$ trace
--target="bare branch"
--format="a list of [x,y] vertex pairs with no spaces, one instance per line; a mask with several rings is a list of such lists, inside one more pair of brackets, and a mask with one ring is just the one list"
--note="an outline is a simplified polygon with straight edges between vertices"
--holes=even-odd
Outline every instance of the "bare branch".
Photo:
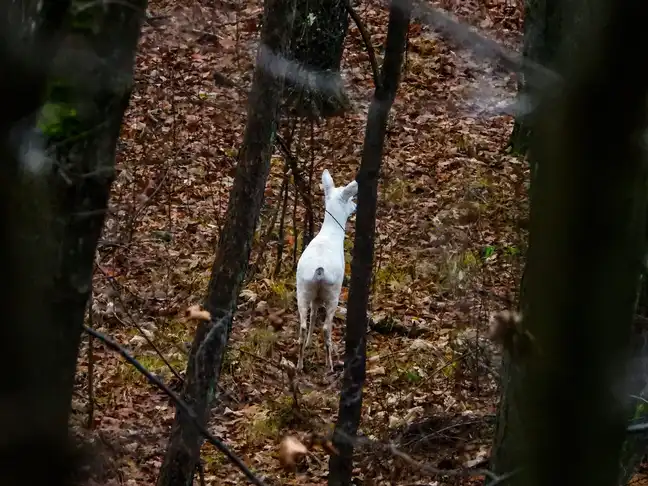
[[360,32],[366,47],[373,74],[374,82],[376,88],[381,87],[381,82],[379,73],[379,69],[373,45],[371,41],[370,35],[364,23],[360,17],[350,4],[350,0],[344,0],[345,8],[350,16],[354,21]]
[[100,340],[111,349],[117,352],[127,361],[146,377],[148,381],[167,394],[174,402],[190,419],[196,428],[210,443],[227,456],[229,460],[237,466],[249,480],[253,484],[260,486],[268,486],[259,478],[244,464],[240,458],[236,455],[219,439],[202,426],[193,409],[189,406],[163,382],[152,374],[136,359],[132,356],[120,345],[104,334],[85,325],[83,327],[86,332]]
[[627,427],[626,430],[627,433],[632,434],[643,433],[648,432],[648,422],[639,422],[641,423],[632,424]]
[[[137,322],[133,315],[128,310],[128,308],[122,298],[118,288],[116,287],[114,279],[108,276],[103,268],[98,264],[94,265],[107,279],[113,289],[116,293],[118,299],[130,320],[135,327],[148,344],[159,357],[176,378],[182,383],[184,383],[184,379],[179,373],[171,364],[159,348],[155,344],[149,336]],[[119,316],[115,313],[115,318],[123,324],[126,325]],[[92,309],[90,307],[90,313],[92,313]]]

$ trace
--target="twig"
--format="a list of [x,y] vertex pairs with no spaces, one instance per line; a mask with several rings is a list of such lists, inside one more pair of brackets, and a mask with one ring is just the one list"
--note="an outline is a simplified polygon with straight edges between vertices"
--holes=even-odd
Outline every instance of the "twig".
[[[266,358],[245,350],[243,349],[238,349],[235,351],[249,356],[269,366],[261,370],[266,376],[273,377],[268,370],[268,367],[274,368],[280,372],[286,374],[291,381],[289,384],[291,388],[291,393],[295,393],[295,389],[298,393],[298,382],[292,383],[294,380],[293,376],[295,372],[294,369],[290,368],[279,363],[274,362]],[[299,383],[304,385],[313,389],[317,389],[319,387],[302,376],[299,379]],[[323,389],[319,389],[320,392],[331,391],[331,393],[333,389],[342,378],[339,378]],[[309,421],[304,418],[305,423]]]
[[84,325],[83,327],[86,332],[100,340],[108,347],[117,352],[127,361],[146,377],[148,381],[167,394],[174,402],[190,419],[196,428],[210,443],[227,456],[229,460],[237,466],[249,480],[253,484],[260,486],[268,486],[259,478],[244,464],[240,458],[236,455],[219,439],[207,430],[201,423],[193,409],[187,405],[184,401],[163,382],[152,374],[136,359],[132,356],[120,345],[104,334]]
[[[280,202],[276,207],[275,211],[272,217],[272,221],[263,240],[259,249],[259,256],[250,270],[249,270],[246,278],[250,279],[255,275],[258,268],[263,261],[265,250],[272,236],[272,232],[279,216],[279,211],[282,203]],[[288,163],[284,160],[284,175],[279,192],[279,198],[285,191],[285,195],[284,199],[288,197],[288,193],[290,187],[288,175]],[[282,139],[284,144],[289,148],[292,143],[293,138],[297,124],[297,118],[291,118],[291,123],[287,128],[287,134],[285,139]],[[285,200],[284,203],[284,208],[281,217],[283,226],[283,221],[285,214]],[[295,241],[297,238],[297,233],[294,231]]]
[[370,63],[372,70],[375,88],[382,88],[381,84],[378,64],[370,35],[364,23],[358,14],[353,8],[349,0],[344,0],[345,7],[348,13],[356,25],[362,37],[368,53]]
[[168,15],[161,15],[149,16],[148,13],[146,17],[144,20],[147,24],[153,27],[157,27],[156,22],[158,22],[162,20],[166,20],[170,18],[172,16]]
[[[285,245],[285,219],[288,202],[288,192],[289,188],[287,183],[284,183],[283,188],[283,195],[281,214],[278,231],[278,241],[276,263],[273,275],[276,279],[281,271],[282,258]],[[284,164],[284,181],[287,181],[288,165]]]
[[648,404],[648,400],[640,396],[634,395],[629,395],[629,397],[643,402],[647,404]]
[[197,463],[196,467],[198,471],[199,478],[201,486],[206,486],[205,477],[204,467],[203,463],[200,459]]
[[514,470],[502,475],[498,478],[491,482],[486,484],[486,486],[494,486],[502,484],[510,479],[521,471],[520,467],[519,469]]
[[[309,177],[307,187],[309,197],[312,201],[312,188],[315,160],[314,127],[314,120],[310,119],[310,156]],[[303,246],[304,250],[313,238],[314,234],[314,214],[312,206],[307,211],[307,230],[304,231]]]
[[[172,373],[180,382],[182,384],[184,383],[184,379],[174,368],[162,353],[147,335],[144,333],[142,328],[131,317],[133,324],[138,330],[160,358]],[[128,327],[128,323],[124,322],[115,312],[114,316],[116,320],[120,322],[123,326]]]
[[279,364],[272,361],[264,357],[254,353],[247,351],[243,349],[236,349],[239,353],[247,355],[281,371],[283,371],[284,368]]
[[[347,441],[357,446],[373,446],[385,450],[393,455],[402,459],[410,465],[415,467],[428,474],[435,475],[458,477],[467,477],[484,476],[492,481],[487,484],[490,486],[501,484],[519,472],[520,468],[499,476],[489,470],[483,469],[470,469],[466,468],[458,469],[441,469],[416,460],[406,453],[399,449],[392,443],[387,444],[361,436],[352,436],[341,430],[336,433]],[[311,423],[310,418],[304,415],[298,410],[293,410],[293,413],[307,424]],[[321,423],[323,428],[328,431],[327,422],[322,418],[318,416],[313,416]]]
[[422,463],[414,459],[404,452],[396,448],[393,444],[389,444],[387,448],[391,454],[402,459],[407,463],[418,468],[423,471],[434,475],[457,476],[463,477],[470,476],[485,476],[494,481],[500,480],[501,478],[490,471],[485,469],[458,469],[446,470],[437,468],[425,463]]
[[639,433],[643,433],[648,432],[648,422],[640,422],[642,423],[633,424],[629,425],[626,429],[626,432],[633,434]]
[[128,224],[129,231],[128,232],[128,242],[132,241],[135,229],[135,225],[139,217],[145,209],[149,206],[160,191],[166,181],[170,171],[170,165],[167,165],[162,176],[157,184],[154,188],[150,195],[144,200],[140,206],[133,211],[132,215]]
[[[94,427],[94,379],[93,381],[94,368],[93,336],[89,334],[88,339],[87,359],[88,363],[87,374],[88,372],[88,394],[87,423],[86,427],[91,431]],[[93,310],[92,311],[93,293],[91,289],[88,307],[88,323],[90,328],[94,327]]]
[[[108,276],[102,268],[98,265],[96,265],[108,280],[112,287],[117,293],[117,298],[125,310],[130,320],[149,345],[178,380],[180,380],[180,383],[184,383],[184,379],[175,369],[166,358],[164,355],[148,336],[127,309],[127,307],[121,296],[121,294],[113,282],[112,277]],[[127,327],[127,324],[115,313],[114,315],[117,320]]]
[[295,186],[295,191],[293,205],[292,222],[294,239],[293,243],[292,256],[292,270],[295,271],[297,262],[298,240],[297,216],[298,198],[298,191]]
[[[269,243],[272,236],[272,232],[276,224],[278,218],[281,202],[276,205],[275,209],[268,227],[259,247],[258,256],[254,263],[248,270],[246,277],[246,281],[251,280],[256,274],[264,259],[265,251]],[[287,192],[287,177],[285,173],[280,190],[280,195],[285,189]]]
[[209,40],[218,42],[219,40],[218,35],[213,32],[185,27],[181,29],[182,32],[189,33],[199,36],[203,37],[205,40]]
[[423,382],[424,383],[437,375],[449,367],[454,365],[460,362],[471,355],[476,353],[475,348],[465,352],[454,358],[443,365],[436,369],[430,374],[426,378]]
[[[311,184],[306,183],[298,166],[298,158],[291,153],[289,145],[286,142],[280,135],[276,135],[276,141],[284,154],[294,178],[294,185],[297,193],[301,195],[306,211],[305,227],[308,231],[304,230],[302,250],[309,242],[309,235],[311,238],[314,225],[313,216],[313,205],[310,190]],[[295,247],[293,263],[295,263],[296,258],[297,238],[295,238],[294,249]],[[295,222],[295,218],[297,199],[295,196],[295,205],[293,217],[293,224]],[[311,160],[311,171],[313,162]],[[311,174],[311,183],[312,181],[312,172]],[[294,225],[296,232],[296,226]]]
[[297,161],[290,151],[290,150],[283,138],[277,134],[276,136],[276,140],[280,148],[285,156],[294,178],[295,186],[302,197],[306,210],[312,212],[312,201],[306,189],[306,184],[297,165]]

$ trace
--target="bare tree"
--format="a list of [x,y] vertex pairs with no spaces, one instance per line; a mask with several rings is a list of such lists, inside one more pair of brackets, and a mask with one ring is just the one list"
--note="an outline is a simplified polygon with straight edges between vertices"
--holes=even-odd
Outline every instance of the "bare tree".
[[367,312],[373,263],[376,209],[377,205],[377,187],[389,113],[397,93],[405,50],[411,11],[410,3],[391,3],[384,61],[381,70],[381,84],[377,86],[369,109],[361,164],[357,180],[359,185],[357,203],[358,204],[345,337],[345,368],[337,421],[334,434],[334,444],[340,454],[331,456],[329,467],[329,486],[351,485],[353,442],[360,424],[363,385],[365,380]]
[[[218,250],[213,266],[206,306],[211,315],[211,321],[199,325],[192,346],[182,394],[184,400],[191,405],[202,422],[206,423],[218,380],[231,329],[233,316],[241,286],[247,270],[251,245],[263,200],[264,190],[269,171],[283,86],[283,59],[287,52],[295,6],[295,0],[266,0],[261,42],[248,104],[248,118],[227,211],[225,224],[220,237]],[[177,410],[167,450],[158,480],[158,486],[168,486],[191,483],[203,438],[184,411]]]
[[502,394],[492,461],[496,474],[518,472],[509,478],[509,484],[537,485],[554,483],[558,474],[562,481],[599,485],[617,484],[621,449],[625,436],[625,382],[623,375],[628,356],[632,322],[645,243],[646,194],[646,168],[641,136],[646,124],[646,97],[648,78],[635,62],[648,45],[648,39],[642,27],[648,20],[648,5],[626,1],[599,1],[592,5],[591,22],[579,23],[579,29],[569,33],[577,39],[569,48],[580,62],[565,69],[565,78],[560,89],[546,95],[535,124],[530,153],[538,166],[531,198],[530,243],[522,295],[523,320],[504,329],[505,359]]

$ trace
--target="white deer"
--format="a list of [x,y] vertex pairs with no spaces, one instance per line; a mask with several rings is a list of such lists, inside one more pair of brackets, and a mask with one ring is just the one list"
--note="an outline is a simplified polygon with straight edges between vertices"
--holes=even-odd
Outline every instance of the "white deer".
[[[297,299],[300,322],[298,346],[299,350],[297,369],[302,371],[304,352],[310,342],[318,308],[325,307],[325,317],[323,325],[326,353],[326,364],[333,372],[331,329],[335,312],[337,308],[345,271],[344,245],[346,221],[356,211],[356,204],[351,200],[358,192],[358,182],[353,181],[344,187],[336,187],[330,173],[325,169],[322,174],[322,181],[325,199],[325,217],[321,229],[304,251],[298,262],[296,273],[296,283]],[[307,315],[310,308],[310,321],[307,327]]]

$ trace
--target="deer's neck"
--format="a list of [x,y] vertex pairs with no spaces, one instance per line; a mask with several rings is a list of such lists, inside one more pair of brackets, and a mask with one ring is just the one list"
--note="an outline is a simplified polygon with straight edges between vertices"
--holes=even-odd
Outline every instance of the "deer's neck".
[[325,234],[331,237],[335,237],[343,240],[345,236],[346,219],[336,216],[332,214],[327,211],[321,228],[319,233]]

